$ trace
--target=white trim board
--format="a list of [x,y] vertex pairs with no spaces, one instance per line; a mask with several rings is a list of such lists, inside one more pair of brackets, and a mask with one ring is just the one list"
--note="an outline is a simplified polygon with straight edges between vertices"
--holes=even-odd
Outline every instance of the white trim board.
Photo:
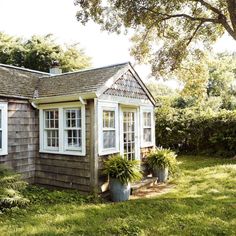
[[8,153],[8,103],[6,102],[0,102],[1,117],[1,121],[2,141],[2,148],[0,150],[0,156],[9,154]]

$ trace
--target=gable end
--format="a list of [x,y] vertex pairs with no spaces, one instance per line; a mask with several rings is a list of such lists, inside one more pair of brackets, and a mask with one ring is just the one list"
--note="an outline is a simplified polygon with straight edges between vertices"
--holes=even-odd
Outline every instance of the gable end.
[[149,100],[149,99],[146,93],[142,87],[130,71],[128,71],[120,77],[113,85],[104,92],[104,94],[108,95],[125,97],[130,98],[140,99]]

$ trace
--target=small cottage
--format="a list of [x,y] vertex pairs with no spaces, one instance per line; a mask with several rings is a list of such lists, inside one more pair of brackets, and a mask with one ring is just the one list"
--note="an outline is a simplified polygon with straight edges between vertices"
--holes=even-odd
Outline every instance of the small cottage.
[[120,153],[129,159],[142,160],[147,150],[155,145],[154,99],[130,63],[124,63],[105,67],[61,74],[56,68],[50,73],[46,73],[0,64],[0,162],[12,168],[23,175],[30,183],[66,188],[73,188],[85,192],[97,191],[101,192],[106,191],[106,179],[102,173],[102,160],[112,154]]

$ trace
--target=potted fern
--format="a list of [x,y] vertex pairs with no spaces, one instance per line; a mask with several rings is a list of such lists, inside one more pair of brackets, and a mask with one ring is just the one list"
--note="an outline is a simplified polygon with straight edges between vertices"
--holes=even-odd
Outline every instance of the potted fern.
[[176,164],[176,156],[175,152],[174,152],[169,149],[166,149],[161,147],[153,150],[150,153],[147,157],[147,162],[149,166],[152,170],[154,178],[155,177],[157,177],[157,181],[160,182],[166,182],[168,178],[169,172],[171,170],[173,170]]
[[120,155],[112,155],[106,162],[105,160],[104,169],[104,174],[108,175],[109,177],[109,185],[111,196],[112,201],[116,202],[128,200],[130,195],[130,183],[140,179],[142,176],[140,172],[140,166],[138,161],[132,160],[128,160],[124,158]]

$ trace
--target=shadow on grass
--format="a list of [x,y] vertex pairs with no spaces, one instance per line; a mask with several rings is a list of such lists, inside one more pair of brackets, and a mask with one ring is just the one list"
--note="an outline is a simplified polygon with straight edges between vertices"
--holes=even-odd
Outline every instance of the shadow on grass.
[[[69,195],[65,193],[52,193],[44,197],[45,193],[42,191],[36,195],[36,201],[28,209],[12,211],[5,215],[0,216],[0,235],[8,236],[19,235],[43,236],[48,235],[84,235],[88,236],[93,235],[133,235],[147,236],[157,235],[236,235],[236,167],[230,164],[236,164],[236,161],[232,161],[213,158],[199,157],[180,157],[179,160],[181,168],[184,173],[176,182],[176,189],[171,193],[154,198],[133,200],[121,203],[90,204],[84,200],[77,199],[73,194]],[[50,199],[58,199],[58,202],[50,201]]]
[[212,157],[193,155],[190,156],[182,155],[178,157],[177,160],[179,163],[179,165],[180,169],[192,171],[193,170],[197,170],[201,168],[213,167],[222,165],[223,164],[236,164],[236,159],[225,158],[219,157]]
[[69,204],[49,206],[41,212],[34,212],[34,207],[30,211],[20,216],[21,222],[16,222],[12,221],[11,230],[8,231],[9,235],[96,235],[236,235],[236,222],[232,219],[236,219],[236,211],[235,207],[236,203],[233,198],[227,199],[213,200],[205,197],[187,198],[166,198],[160,199],[161,198],[152,199],[134,200],[122,203],[118,203],[78,206]]

